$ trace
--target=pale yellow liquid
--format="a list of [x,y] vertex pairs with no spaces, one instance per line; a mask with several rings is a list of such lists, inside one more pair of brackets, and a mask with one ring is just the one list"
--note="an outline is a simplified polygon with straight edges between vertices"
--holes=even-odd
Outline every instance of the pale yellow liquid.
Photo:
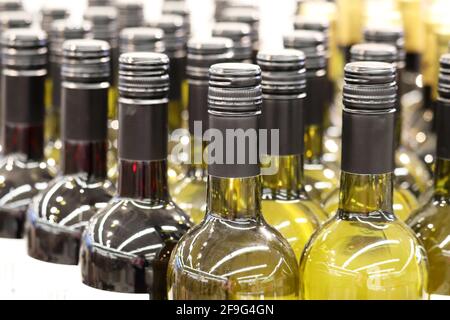
[[443,295],[450,296],[450,208],[450,204],[448,200],[440,199],[436,199],[430,201],[427,205],[413,214],[408,223],[416,234],[418,238],[422,241],[427,252],[430,266],[430,273],[428,291],[431,294]]
[[378,219],[364,218],[345,221],[336,216],[325,225],[323,229],[314,236],[302,259],[300,268],[301,278],[300,299],[315,300],[412,300],[428,298],[426,293],[427,279],[427,268],[426,255],[411,231],[402,222],[396,221],[382,220],[383,213],[378,213]]
[[[330,167],[326,165],[322,164],[305,164],[304,167],[305,187],[308,191],[308,186],[311,186],[314,191],[315,189],[319,197],[318,201],[321,202],[325,200],[330,194],[334,190],[339,186],[339,176],[337,172]],[[314,194],[311,194],[314,198],[316,200]]]
[[285,201],[279,200],[262,200],[262,210],[265,220],[285,238],[293,249],[298,260],[299,260],[306,245],[315,231],[319,229],[322,221],[323,223],[327,217],[326,214],[320,206],[313,201],[306,199],[302,200]]
[[[394,212],[397,218],[402,221],[406,221],[410,216],[413,211],[419,207],[418,201],[412,193],[408,190],[399,188],[396,185],[394,189],[393,204]],[[323,203],[323,207],[329,216],[330,217],[334,216],[337,212],[339,205],[339,189],[335,189]]]
[[185,178],[171,187],[171,194],[174,202],[186,213],[191,217],[195,224],[198,224],[202,222],[205,216],[206,212],[207,186],[206,179],[192,178]]

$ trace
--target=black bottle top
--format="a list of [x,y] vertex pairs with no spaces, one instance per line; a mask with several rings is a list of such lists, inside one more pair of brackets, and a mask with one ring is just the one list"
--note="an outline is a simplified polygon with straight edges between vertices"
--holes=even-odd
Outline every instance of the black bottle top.
[[118,22],[119,30],[122,30],[126,28],[135,27],[139,27],[143,26],[144,22],[144,8],[143,1],[139,0],[118,0],[114,3],[118,11]]
[[[263,111],[259,128],[268,130],[268,139],[267,154],[274,155],[296,155],[303,154],[304,148],[304,139],[292,138],[294,137],[303,137],[305,124],[304,117],[304,100],[306,96],[306,79],[305,58],[304,54],[300,51],[292,49],[286,49],[277,51],[263,51],[258,54],[258,64],[262,70]],[[273,154],[270,130],[279,130],[279,147],[278,154]]]
[[439,102],[437,107],[436,124],[438,140],[437,145],[437,157],[445,159],[450,159],[450,128],[449,124],[450,118],[450,54],[445,54],[441,57],[440,62],[439,87],[438,86],[439,94]]
[[260,18],[260,14],[258,9],[253,8],[231,7],[223,10],[223,11],[218,19],[219,22],[235,22],[244,23],[248,24],[251,28],[251,37],[254,49],[257,50],[259,45],[260,35],[259,36]]
[[112,0],[88,0],[88,7],[108,7],[114,5],[114,1]]
[[366,42],[381,43],[393,45],[397,48],[398,58],[397,64],[400,64],[399,68],[404,68],[406,56],[405,45],[404,33],[402,28],[393,26],[372,26],[364,29],[364,38]]
[[233,42],[231,39],[216,37],[206,39],[193,39],[188,42],[188,53],[187,74],[189,82],[189,100],[188,104],[189,114],[189,128],[191,134],[195,134],[194,126],[194,122],[198,121],[202,121],[202,136],[197,138],[202,139],[203,133],[207,130],[208,124],[208,114],[207,110],[208,92],[209,68],[216,63],[229,62],[233,60]]
[[233,41],[234,53],[234,60],[237,62],[247,62],[251,61],[252,57],[252,50],[251,29],[249,25],[244,23],[223,22],[219,22],[214,25],[212,33],[214,37],[222,37],[231,39]]
[[77,141],[84,142],[105,141],[107,134],[107,114],[108,98],[107,91],[109,87],[110,72],[110,46],[106,41],[85,39],[83,40],[70,40],[65,42],[63,46],[63,54],[62,77],[63,81],[62,122],[62,141]]
[[378,62],[354,62],[346,65],[345,70],[345,83],[343,93],[344,112],[343,117],[343,133],[342,170],[349,173],[358,174],[386,174],[394,171],[394,137],[397,90],[396,81],[396,68],[393,64]]
[[326,45],[324,33],[310,30],[296,30],[289,34],[284,37],[284,44],[286,48],[301,50],[305,54],[306,64],[305,64],[307,71],[315,71],[327,68],[326,67],[326,50],[325,52]]
[[[11,136],[12,132],[9,129],[21,127],[42,126],[44,119],[44,83],[46,74],[47,58],[47,36],[45,32],[31,29],[12,29],[3,33],[1,39],[2,53],[3,81],[2,93],[4,124],[4,153],[22,152],[30,158],[36,160],[41,160],[42,154],[42,143],[29,145],[31,141],[26,139],[17,145],[17,140],[19,136]],[[43,137],[38,138],[37,141],[41,141]],[[33,151],[33,146],[37,149]]]
[[135,28],[127,28],[122,30],[120,34],[120,39],[119,43],[121,53],[138,52],[152,52],[163,53],[165,52],[164,33],[162,29],[158,28],[140,27]]
[[399,55],[398,51],[396,47],[392,45],[383,43],[365,43],[361,44],[357,44],[352,46],[350,50],[351,58],[351,62],[364,61],[374,61],[390,63],[397,64],[399,60]]
[[[218,147],[223,149],[217,154],[222,154],[223,158],[216,161],[209,159],[212,163],[208,165],[208,173],[212,176],[226,178],[243,178],[256,176],[260,174],[258,147],[258,123],[261,112],[262,101],[261,70],[259,66],[239,63],[224,63],[213,65],[210,69],[210,74],[208,100],[209,116],[209,127],[222,135],[224,143]],[[239,148],[239,143],[234,143],[233,150],[225,142],[231,130],[249,130],[255,141],[246,141],[244,148]]]
[[148,27],[161,28],[164,32],[164,39],[166,50],[167,55],[171,58],[182,58],[186,56],[186,47],[188,39],[188,31],[187,26],[184,20],[181,16],[175,15],[169,15],[165,14],[160,17],[157,21],[153,21],[148,23]]
[[116,8],[108,6],[107,7],[99,6],[94,6],[87,8],[84,14],[84,19],[92,23],[92,31],[94,39],[107,41],[111,46],[112,48],[117,47],[118,31],[118,13]]
[[134,161],[160,161],[167,158],[167,141],[168,129],[166,121],[161,120],[167,118],[167,107],[169,88],[169,58],[164,54],[139,52],[123,54],[120,58],[119,81],[120,104],[119,117],[120,126],[119,137],[119,159]]

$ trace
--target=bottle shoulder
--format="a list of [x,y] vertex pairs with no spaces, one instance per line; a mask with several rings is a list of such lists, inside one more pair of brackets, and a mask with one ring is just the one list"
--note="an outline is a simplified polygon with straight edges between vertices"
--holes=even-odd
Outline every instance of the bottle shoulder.
[[[327,261],[334,258],[336,252],[343,259],[349,258],[359,260],[372,255],[380,254],[386,257],[391,256],[402,257],[407,260],[410,254],[423,254],[423,249],[411,230],[406,224],[396,219],[392,220],[390,218],[384,219],[379,217],[369,218],[354,218],[350,220],[343,220],[337,215],[328,221],[313,237],[307,247],[305,255],[309,260],[312,255],[319,255]],[[424,254],[421,258],[425,259]]]
[[243,265],[254,259],[273,262],[281,260],[288,264],[296,264],[295,255],[286,240],[263,220],[251,220],[233,221],[220,218],[208,213],[204,221],[199,225],[190,230],[181,240],[177,246],[175,257],[179,260],[187,262],[193,267],[205,271],[221,261],[224,260],[220,265],[220,272],[226,270],[228,266],[238,264]]
[[87,179],[86,175],[69,175],[65,176],[60,176],[51,181],[45,191],[42,192],[34,199],[29,211],[36,219],[68,227],[77,227],[82,226],[100,209],[106,206],[109,201],[113,196],[115,191],[114,187],[110,181],[104,180],[91,181]]
[[422,239],[424,242],[433,241],[437,243],[447,239],[450,233],[450,201],[447,199],[435,199],[430,200],[427,204],[413,213],[411,217],[407,222],[408,224],[420,239]]
[[131,199],[115,198],[108,203],[108,205],[97,213],[90,222],[86,234],[90,243],[106,250],[111,249],[141,255],[156,249],[150,247],[168,241],[177,242],[187,231],[192,225],[188,216],[172,202],[160,203],[155,204],[147,201],[140,201]]

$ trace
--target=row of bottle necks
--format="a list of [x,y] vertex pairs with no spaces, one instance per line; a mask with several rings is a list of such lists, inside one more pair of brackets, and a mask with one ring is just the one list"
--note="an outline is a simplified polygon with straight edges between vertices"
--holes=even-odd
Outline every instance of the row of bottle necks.
[[[310,197],[309,210],[321,218],[317,220],[325,220],[336,213],[338,202],[338,170],[339,162],[340,142],[336,136],[325,136],[325,126],[321,127],[306,127],[305,144],[313,146],[305,152],[311,152],[311,156],[305,153],[305,158],[312,160],[305,164],[305,173],[304,188],[306,192],[306,196]],[[206,208],[206,174],[201,172],[204,168],[192,167],[187,169],[182,166],[172,165],[168,172],[170,185],[174,187],[172,192],[176,202],[198,223],[203,219]],[[406,183],[398,184],[397,197],[394,192],[394,209],[399,217],[403,220],[407,219],[414,209],[419,207],[418,195],[427,193],[430,181],[426,166],[420,162],[412,163],[412,168],[407,168],[407,173],[418,168],[423,168],[421,172],[423,176],[417,176],[408,186]],[[180,127],[183,111],[186,115],[186,102],[176,101],[169,105],[169,121],[171,113]],[[110,141],[108,149],[113,154],[117,154],[116,147],[117,131],[119,127],[116,119],[110,119]],[[280,168],[288,168],[301,171],[302,162],[300,157],[292,157],[288,159],[280,159]],[[75,161],[79,146],[75,146],[71,153],[70,142],[65,144],[64,152],[65,166],[70,166],[70,156]],[[335,155],[328,164],[321,153],[322,146],[318,146],[319,152],[314,150],[318,143],[335,147],[329,152]],[[88,188],[79,186],[79,182],[74,179],[70,181],[64,181],[67,190],[80,187],[80,193]],[[409,160],[402,164],[410,164],[415,155],[407,150],[402,150],[398,157],[400,161],[407,156]],[[117,179],[118,164],[112,161],[108,170],[113,181]],[[66,142],[61,142],[53,136],[49,143],[50,149],[57,147]],[[50,166],[59,162],[54,153],[50,152],[48,158]],[[306,237],[303,241],[292,246],[297,246],[296,254],[300,256],[298,248],[305,246],[310,237]],[[121,163],[122,174],[127,173],[127,163]],[[188,85],[185,80],[181,92],[188,92]],[[117,96],[117,90],[111,88],[110,93],[111,97]],[[328,212],[323,211],[317,203],[324,203]],[[58,205],[54,204],[56,220],[58,213]],[[66,202],[63,194],[57,202]],[[157,171],[166,168],[163,166],[159,168],[150,168]],[[192,186],[193,190],[181,190]],[[20,269],[14,268],[14,272],[20,273]],[[136,172],[136,168],[131,168],[131,172]],[[30,261],[22,263],[25,267]],[[66,281],[55,281],[59,284]],[[109,107],[114,108],[115,102]],[[428,201],[429,197],[422,202],[424,203]],[[41,260],[50,260],[50,258],[44,258]],[[331,208],[327,209],[327,202]],[[106,189],[112,188],[109,184]],[[92,144],[89,148],[95,148]],[[119,189],[125,187],[119,185]],[[299,234],[304,233],[303,229]],[[271,217],[266,217],[269,221]],[[61,263],[65,261],[55,261]]]

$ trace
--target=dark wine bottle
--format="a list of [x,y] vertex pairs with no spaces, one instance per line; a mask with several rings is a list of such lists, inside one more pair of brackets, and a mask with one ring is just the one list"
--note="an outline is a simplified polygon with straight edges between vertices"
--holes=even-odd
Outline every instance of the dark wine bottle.
[[81,263],[83,282],[93,288],[125,294],[149,294],[150,299],[166,299],[166,271],[171,252],[178,241],[191,226],[190,218],[171,200],[167,182],[167,144],[168,130],[167,126],[169,79],[169,59],[165,54],[149,53],[128,53],[120,56],[119,88],[120,92],[119,107],[119,179],[117,196],[91,220],[83,238],[81,253]]

